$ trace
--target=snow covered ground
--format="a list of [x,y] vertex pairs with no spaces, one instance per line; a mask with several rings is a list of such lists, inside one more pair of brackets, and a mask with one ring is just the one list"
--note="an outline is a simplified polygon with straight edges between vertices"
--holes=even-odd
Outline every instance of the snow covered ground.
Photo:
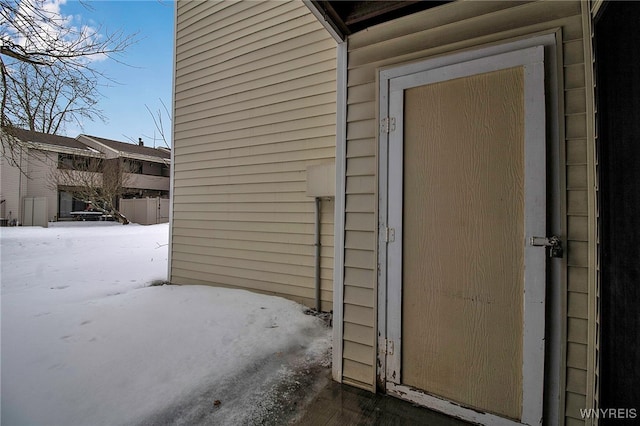
[[151,286],[166,279],[168,228],[166,224],[145,227],[133,224],[125,226],[107,222],[54,223],[51,228],[21,227],[0,229],[1,285],[1,424],[22,425],[215,424],[277,423],[287,398],[295,402],[309,390],[309,372],[328,365],[330,346],[330,331],[319,318],[303,314],[303,307],[287,300],[235,290],[201,286]]

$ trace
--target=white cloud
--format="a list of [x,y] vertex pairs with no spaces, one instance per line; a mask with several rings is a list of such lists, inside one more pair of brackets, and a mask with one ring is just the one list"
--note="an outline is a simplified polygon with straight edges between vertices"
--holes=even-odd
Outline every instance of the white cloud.
[[[63,54],[70,51],[77,51],[89,48],[104,38],[99,31],[99,27],[83,24],[83,19],[81,15],[65,15],[61,9],[66,4],[67,0],[20,0],[14,16],[2,29],[2,39],[8,39],[13,43],[22,47],[28,51],[46,51],[54,54]],[[102,54],[95,54],[84,58],[87,62],[103,60],[107,57]]]

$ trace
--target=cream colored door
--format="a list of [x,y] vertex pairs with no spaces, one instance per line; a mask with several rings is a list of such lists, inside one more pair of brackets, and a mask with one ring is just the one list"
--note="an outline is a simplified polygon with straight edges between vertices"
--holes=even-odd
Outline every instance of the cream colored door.
[[[527,245],[531,237],[545,234],[545,160],[543,76],[541,49],[522,60],[495,58],[413,75],[390,81],[389,111],[396,124],[389,132],[389,229],[394,238],[388,239],[388,335],[391,347],[387,359],[387,388],[397,395],[458,416],[485,423],[539,424],[542,414],[545,251]],[[541,96],[540,105],[532,104],[531,95]]]

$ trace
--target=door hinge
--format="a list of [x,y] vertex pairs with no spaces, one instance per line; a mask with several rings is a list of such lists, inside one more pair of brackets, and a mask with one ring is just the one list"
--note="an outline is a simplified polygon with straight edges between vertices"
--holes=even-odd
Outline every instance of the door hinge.
[[385,354],[388,355],[393,355],[394,353],[394,342],[391,340],[389,340],[385,339]]
[[388,134],[389,133],[395,131],[396,125],[395,117],[386,117],[382,119],[381,118],[380,127],[380,132]]
[[385,242],[389,243],[391,242],[395,242],[395,228],[393,228],[385,227]]

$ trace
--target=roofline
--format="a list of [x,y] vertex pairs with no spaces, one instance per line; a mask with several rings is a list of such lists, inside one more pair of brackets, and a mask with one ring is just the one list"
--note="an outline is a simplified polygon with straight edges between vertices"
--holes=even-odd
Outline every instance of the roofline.
[[[45,151],[70,153],[88,156],[93,156],[94,152],[90,150],[85,151],[84,149],[56,143],[36,141],[29,138],[23,138],[20,136],[7,131],[3,128],[0,128],[0,133],[10,138],[12,138],[17,145],[24,148],[35,149]],[[54,134],[47,134],[42,132],[34,131],[27,129],[15,128],[21,132],[34,133],[59,138],[68,139],[72,141],[75,141],[85,146],[87,144],[83,144],[75,138]]]
[[[154,156],[118,150],[107,145],[97,140],[90,136],[82,134],[77,137],[78,141],[81,137],[84,138],[89,139],[93,142],[98,144],[104,147],[114,153],[119,157],[123,157],[137,160],[168,164],[170,163],[170,159],[164,158],[160,156]],[[119,142],[118,140],[113,142]]]
[[63,153],[78,155],[88,157],[101,158],[105,157],[103,153],[90,151],[77,148],[67,147],[59,145],[49,144],[38,142],[26,141],[22,141],[23,145],[28,148],[43,151]]
[[303,2],[320,23],[321,23],[334,39],[337,43],[341,43],[345,41],[347,36],[333,20],[322,10],[321,10],[316,2],[312,0],[303,0]]
[[116,154],[119,154],[119,151],[113,148],[112,148],[105,144],[97,140],[92,137],[85,134],[81,134],[76,137],[76,141],[77,140],[81,142],[80,138],[85,138],[90,140],[95,143]]
[[146,161],[158,163],[170,164],[171,160],[168,158],[150,156],[142,154],[130,153],[122,151],[118,151],[119,156],[121,157],[143,161]]

